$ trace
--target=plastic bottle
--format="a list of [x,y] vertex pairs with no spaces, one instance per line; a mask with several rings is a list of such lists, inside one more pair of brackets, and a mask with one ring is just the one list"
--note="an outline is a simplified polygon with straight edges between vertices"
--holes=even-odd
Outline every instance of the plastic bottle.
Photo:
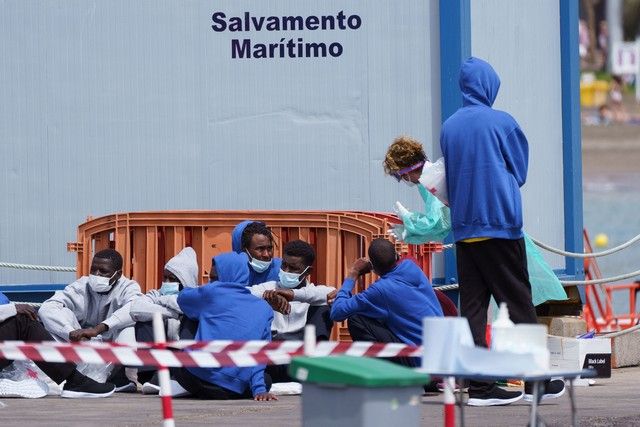
[[509,350],[512,333],[509,332],[513,332],[514,324],[510,319],[508,309],[506,303],[502,302],[499,306],[498,316],[492,324],[491,333],[491,349],[500,351],[503,350]]

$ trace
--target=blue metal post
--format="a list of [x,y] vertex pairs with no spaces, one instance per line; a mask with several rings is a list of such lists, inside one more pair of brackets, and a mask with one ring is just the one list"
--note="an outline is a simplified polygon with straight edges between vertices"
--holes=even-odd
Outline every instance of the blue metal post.
[[[460,91],[458,82],[459,72],[462,64],[471,54],[471,33],[470,10],[470,0],[440,0],[439,4],[440,24],[440,61],[441,83],[441,110],[443,122],[458,109],[462,106],[462,95]],[[453,251],[446,251],[445,256],[445,283],[457,283],[457,277],[455,255]],[[449,237],[445,242],[449,243],[453,240]]]

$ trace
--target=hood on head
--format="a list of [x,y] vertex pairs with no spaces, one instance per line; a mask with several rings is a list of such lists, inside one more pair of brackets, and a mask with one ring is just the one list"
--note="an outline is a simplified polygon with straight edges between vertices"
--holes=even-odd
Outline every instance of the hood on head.
[[232,251],[239,253],[243,252],[242,245],[242,235],[246,227],[250,224],[254,222],[258,222],[260,221],[246,220],[240,223],[233,229],[232,234]]
[[245,253],[228,252],[213,257],[215,264],[216,271],[219,282],[224,282],[237,283],[246,285],[249,281],[249,272],[248,257]]
[[177,277],[184,287],[197,287],[199,283],[198,276],[198,265],[195,251],[190,247],[186,247],[165,264],[165,268]]
[[500,85],[500,80],[497,74],[491,65],[487,62],[478,58],[471,57],[462,64],[459,79],[459,85],[463,95],[463,103],[465,106],[470,105],[483,105],[491,107],[496,99]]

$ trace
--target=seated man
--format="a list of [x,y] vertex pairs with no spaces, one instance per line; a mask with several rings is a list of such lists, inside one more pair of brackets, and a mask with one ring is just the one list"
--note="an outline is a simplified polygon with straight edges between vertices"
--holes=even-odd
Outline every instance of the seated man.
[[[130,315],[130,308],[133,300],[143,295],[138,283],[123,276],[122,271],[123,260],[120,254],[111,248],[97,252],[93,257],[89,276],[83,276],[44,302],[39,311],[39,315],[45,327],[57,340],[68,341],[76,341],[87,340],[100,336],[106,341],[135,342],[134,322]],[[135,391],[135,383],[126,379],[122,367],[114,370],[110,379],[114,381],[118,391]]]
[[239,253],[245,253],[249,258],[250,272],[248,284],[251,285],[277,280],[280,268],[281,259],[273,257],[273,253],[274,239],[271,231],[263,222],[257,221],[243,221],[235,227],[232,233],[232,251]]
[[136,322],[135,329],[137,342],[152,342],[154,338],[151,321],[155,312],[161,313],[165,321],[167,341],[179,340],[180,321],[182,314],[177,304],[177,294],[185,288],[194,288],[199,285],[198,266],[195,251],[190,247],[186,247],[166,263],[163,273],[163,281],[159,290],[154,289],[147,292],[144,296],[133,301],[130,314],[132,318]]
[[[183,288],[194,288],[199,285],[198,268],[196,254],[192,247],[186,247],[166,263],[163,273],[163,281],[159,290],[154,289],[149,291],[142,297],[135,299],[131,306],[131,318],[136,321],[135,328],[136,342],[154,342],[152,319],[155,312],[159,312],[164,319],[166,336],[168,341],[175,341],[179,339],[180,321],[182,317],[182,313],[177,303],[177,295]],[[153,378],[157,368],[138,368],[138,381],[143,384],[143,394],[156,394],[160,391],[157,380]]]
[[[338,321],[348,320],[348,327],[353,341],[398,342],[413,345],[422,345],[422,318],[432,316],[443,317],[442,310],[430,282],[419,267],[410,260],[405,260],[398,262],[399,258],[392,243],[384,239],[374,239],[368,250],[369,260],[362,258],[354,262],[331,308],[331,320]],[[358,277],[372,270],[381,277],[365,290],[353,296],[351,292]],[[394,362],[413,367],[417,366],[418,361],[408,358],[396,358]]]
[[[215,256],[215,262],[217,280],[201,287],[185,289],[179,293],[177,301],[181,310],[185,316],[198,322],[194,338],[199,341],[224,340],[244,341],[249,340],[271,340],[271,322],[273,318],[272,310],[265,301],[254,297],[246,286],[248,275],[246,256],[233,252]],[[233,399],[252,398],[256,400],[276,400],[276,397],[268,392],[271,381],[265,374],[263,365],[252,367],[188,368],[172,369],[172,387],[174,396],[189,394],[195,397],[209,399]]]
[[[35,309],[28,305],[10,303],[4,294],[0,293],[0,341],[55,341],[38,320],[38,315]],[[73,364],[35,361],[36,365],[57,384],[65,383],[62,389],[61,396],[66,398],[101,397],[109,397],[115,390],[115,385],[108,383],[99,383],[79,372]],[[14,397],[37,398],[47,396],[48,388],[44,382],[30,379],[15,381],[8,379],[0,379],[0,397]],[[5,368],[11,365],[13,361],[0,359],[0,372]]]
[[[271,327],[272,339],[280,341],[287,340],[302,340],[304,336],[304,327],[308,324],[313,324],[316,329],[316,340],[329,340],[333,323],[330,318],[328,303],[332,301],[338,291],[334,288],[327,286],[317,286],[309,281],[315,256],[313,248],[307,243],[301,240],[294,240],[286,244],[283,250],[284,254],[278,281],[272,281],[256,285],[250,286],[251,293],[260,298],[267,300],[274,309],[274,319]],[[266,368],[274,383],[294,381],[287,375],[287,365],[271,365]]]

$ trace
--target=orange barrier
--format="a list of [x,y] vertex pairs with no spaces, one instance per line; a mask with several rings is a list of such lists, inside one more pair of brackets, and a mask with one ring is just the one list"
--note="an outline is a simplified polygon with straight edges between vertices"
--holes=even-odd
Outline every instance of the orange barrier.
[[[585,285],[585,301],[583,315],[589,330],[594,330],[597,332],[607,332],[628,328],[637,324],[640,320],[640,314],[636,310],[636,296],[640,290],[640,281],[628,284],[608,285],[601,284],[599,285]],[[629,309],[627,313],[614,314],[613,303],[613,292],[628,292]],[[602,278],[601,272],[595,258],[585,258],[584,265],[586,280],[598,279]],[[593,252],[589,237],[585,229],[583,233],[584,240],[585,252],[589,253]]]
[[[193,247],[197,255],[201,283],[207,283],[211,257],[231,250],[231,234],[234,227],[243,220],[259,220],[264,222],[272,229],[276,244],[274,255],[280,258],[284,243],[296,239],[304,240],[313,246],[317,255],[311,279],[314,283],[331,285],[339,288],[352,262],[358,258],[366,255],[366,250],[373,239],[381,237],[388,238],[388,230],[399,221],[394,214],[347,211],[160,211],[120,213],[89,219],[78,227],[78,237],[76,242],[68,243],[67,250],[77,252],[77,276],[88,275],[93,254],[105,248],[115,248],[123,257],[123,274],[137,281],[145,292],[159,287],[165,263],[185,246]],[[399,253],[412,255],[430,278],[432,273],[431,253],[442,251],[442,245],[435,243],[423,245],[409,245],[396,243]],[[332,332],[333,339],[349,340],[349,336],[344,322]],[[374,281],[373,274],[368,274],[358,283],[354,292],[362,291]]]

